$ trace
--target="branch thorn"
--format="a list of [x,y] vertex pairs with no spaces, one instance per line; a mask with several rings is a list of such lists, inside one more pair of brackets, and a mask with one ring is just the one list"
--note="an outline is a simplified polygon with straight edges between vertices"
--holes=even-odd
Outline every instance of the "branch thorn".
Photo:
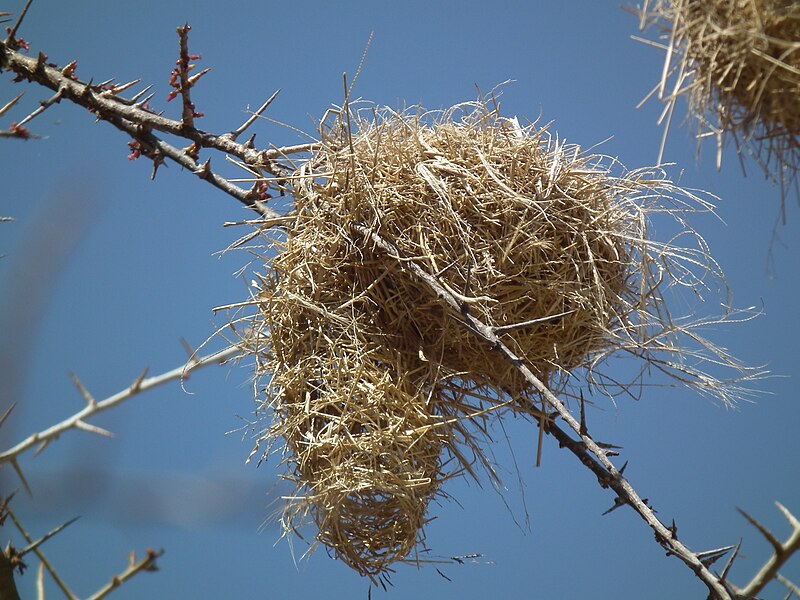
[[579,435],[584,436],[588,435],[588,430],[586,425],[585,410],[585,402],[582,389],[580,391],[580,426]]
[[31,543],[24,549],[18,552],[18,556],[21,557],[37,548],[50,538],[54,536],[79,519],[79,516],[73,518],[66,522],[58,526],[35,541]]
[[16,406],[16,401],[9,406],[0,418],[0,427],[2,427],[6,420],[9,416]]
[[143,96],[153,88],[153,85],[149,85],[129,99],[134,104]]
[[74,373],[69,373],[73,383],[78,390],[81,395],[84,399],[89,407],[93,407],[96,406],[96,401],[88,391],[83,385]]
[[617,496],[614,501],[614,505],[606,511],[601,514],[604,516],[627,504],[626,500],[623,499]]
[[137,377],[129,388],[130,392],[135,393],[139,391],[143,382],[145,378],[148,373],[149,368],[145,367],[141,374]]
[[245,130],[253,124],[270,105],[277,97],[281,90],[278,88],[265,103],[256,111],[238,128],[229,134],[230,139],[235,141]]
[[776,501],[775,503],[778,508],[789,523],[793,530],[800,530],[800,521],[783,505],[779,502]]
[[759,531],[762,535],[774,548],[775,552],[779,554],[783,552],[783,548],[781,542],[764,526],[752,516],[742,509],[737,507],[737,511],[754,527]]
[[737,550],[739,545],[732,545],[710,550],[696,553],[696,557],[707,567],[709,567],[732,550]]
[[74,425],[77,429],[103,436],[104,437],[111,438],[115,437],[113,433],[105,429],[98,426],[93,425],[81,420],[77,420]]
[[210,163],[212,162],[210,156],[201,166],[194,171],[195,174],[202,179],[206,179],[210,175],[211,171]]
[[742,541],[740,540],[735,546],[733,551],[726,563],[724,567],[720,576],[720,581],[725,581],[730,570],[734,562],[738,556],[741,546]]
[[9,110],[24,96],[24,92],[22,92],[0,109],[0,116],[2,116]]
[[32,491],[23,473],[20,468],[16,459],[15,458],[9,461],[12,467],[19,478],[21,482],[29,497],[33,497]]
[[37,448],[34,452],[34,457],[39,456],[37,455],[41,454],[52,441],[58,438],[52,437],[54,438],[49,438],[43,441]]

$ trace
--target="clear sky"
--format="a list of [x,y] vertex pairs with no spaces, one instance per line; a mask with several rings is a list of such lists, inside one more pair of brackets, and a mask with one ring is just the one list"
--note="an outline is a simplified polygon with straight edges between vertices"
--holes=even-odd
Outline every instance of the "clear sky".
[[[633,39],[639,23],[615,1],[539,2],[416,1],[288,2],[121,2],[36,0],[20,34],[60,65],[77,58],[80,78],[134,80],[157,86],[153,104],[175,118],[180,107],[165,102],[177,48],[176,26],[191,23],[190,47],[212,71],[193,92],[205,129],[220,133],[235,128],[278,87],[283,91],[267,115],[309,132],[328,106],[342,101],[341,73],[354,73],[371,31],[375,36],[354,94],[391,107],[420,103],[431,109],[448,107],[507,80],[502,101],[505,115],[553,123],[562,138],[616,157],[631,169],[654,163],[660,142],[657,103],[635,108],[660,77],[662,55]],[[245,298],[245,282],[235,274],[248,258],[240,253],[217,254],[241,233],[221,224],[250,217],[235,201],[170,165],[152,183],[147,161],[128,162],[127,138],[74,106],[60,105],[48,111],[30,126],[46,140],[0,142],[0,215],[18,219],[0,226],[0,344],[6,367],[0,387],[0,410],[15,400],[19,407],[0,434],[2,448],[75,412],[83,402],[68,378],[73,371],[98,400],[126,387],[147,365],[153,374],[178,366],[185,357],[180,338],[197,347],[221,324],[210,308]],[[18,494],[15,505],[34,535],[79,514],[82,518],[43,548],[75,592],[86,596],[124,568],[128,551],[164,547],[159,573],[140,575],[114,596],[118,598],[367,598],[370,583],[320,551],[303,561],[304,542],[278,543],[279,528],[264,522],[282,492],[275,464],[244,464],[253,442],[237,432],[253,409],[247,368],[227,365],[193,374],[184,391],[176,384],[141,396],[94,421],[117,434],[114,440],[70,431],[38,457],[20,461],[35,495]],[[734,510],[741,506],[784,537],[787,531],[773,500],[800,514],[799,406],[796,395],[798,269],[800,213],[794,197],[787,205],[788,224],[777,226],[780,194],[749,161],[745,179],[734,152],[726,152],[722,172],[715,171],[711,146],[697,158],[695,141],[686,127],[672,130],[665,157],[682,184],[719,195],[719,219],[704,217],[695,222],[727,275],[736,307],[763,306],[762,318],[706,333],[750,364],[766,364],[778,376],[761,382],[758,400],[730,411],[678,388],[649,390],[639,402],[622,399],[593,409],[588,417],[595,438],[622,446],[627,476],[667,524],[675,518],[680,539],[697,551],[744,541],[743,557],[734,570],[733,582],[744,584],[768,556],[768,547]],[[510,419],[493,446],[507,489],[501,493],[459,479],[444,488],[454,500],[433,505],[426,538],[433,557],[481,553],[476,564],[439,566],[440,570],[399,565],[390,591],[372,590],[373,598],[649,598],[706,598],[706,590],[676,559],[666,557],[642,522],[627,507],[601,517],[614,500],[576,460],[547,439],[541,468],[535,468],[536,429],[529,423]],[[5,128],[47,95],[31,86],[11,84],[7,74],[0,82],[0,106],[23,90],[26,104],[2,119]],[[305,139],[285,128],[263,124],[256,128],[260,145],[297,143]],[[0,479],[3,494],[20,485],[6,468]],[[18,580],[27,594],[33,593],[33,571]],[[798,583],[798,558],[783,573]],[[24,2],[9,0],[1,9],[18,12]],[[783,598],[782,590],[773,586],[764,597]]]

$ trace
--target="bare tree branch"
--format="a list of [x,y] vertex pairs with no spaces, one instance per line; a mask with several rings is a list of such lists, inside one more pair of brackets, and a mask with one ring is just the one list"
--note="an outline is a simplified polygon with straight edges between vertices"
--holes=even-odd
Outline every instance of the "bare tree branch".
[[[264,174],[273,175],[276,183],[290,174],[290,169],[278,162],[290,154],[307,152],[314,144],[307,144],[261,150],[255,148],[252,139],[242,144],[235,139],[254,122],[276,97],[277,91],[241,127],[227,134],[217,135],[197,128],[193,122],[200,114],[196,112],[188,92],[207,71],[189,76],[190,62],[196,56],[188,54],[188,25],[177,29],[180,39],[180,57],[171,82],[183,100],[182,120],[172,120],[150,110],[147,103],[151,96],[140,100],[149,87],[129,99],[120,97],[119,93],[135,84],[138,80],[119,86],[111,85],[111,80],[98,84],[80,81],[75,74],[77,66],[75,61],[60,69],[47,61],[47,56],[40,52],[37,58],[28,57],[17,50],[17,41],[12,37],[0,42],[0,69],[16,73],[15,81],[30,81],[52,90],[55,94],[29,115],[0,134],[4,137],[34,138],[24,125],[53,105],[65,100],[80,105],[100,119],[108,122],[131,137],[132,159],[143,155],[154,161],[154,175],[158,166],[168,158],[267,218],[280,216],[261,201],[266,199]],[[258,179],[250,189],[243,189],[211,170],[209,161],[199,162],[200,149],[215,150],[239,159]],[[152,133],[159,132],[189,141],[189,147],[180,150]],[[17,100],[13,100],[3,107],[3,113],[11,108]]]
[[140,393],[172,381],[184,378],[191,371],[215,364],[219,364],[238,355],[240,351],[235,347],[229,347],[218,352],[192,360],[184,365],[157,376],[146,378],[140,376],[128,387],[104,400],[96,402],[75,378],[76,385],[87,403],[85,408],[66,419],[42,431],[35,433],[13,447],[0,454],[0,465],[7,462],[15,464],[18,456],[36,445],[40,445],[39,452],[65,432],[72,429],[79,429],[103,435],[111,435],[110,433],[97,427],[87,424],[85,420],[120,404]]
[[79,519],[79,517],[75,517],[58,526],[35,541],[30,543],[26,548],[18,552],[18,556],[21,557],[30,552],[35,550],[45,542],[62,531],[67,527]]
[[[47,570],[57,585],[69,600],[78,600],[78,597],[70,590],[46,557],[38,547],[34,547],[33,551]],[[31,537],[10,509],[7,507],[7,513],[25,540],[30,544],[34,543]]]
[[[743,510],[738,509],[745,519],[758,530],[773,547],[773,555],[766,562],[759,571],[745,587],[740,592],[746,597],[753,597],[763,590],[769,582],[779,577],[779,571],[789,558],[800,549],[800,521],[784,506],[777,501],[776,505],[788,522],[791,528],[791,533],[788,539],[782,543],[758,521]],[[792,587],[786,586],[792,591]]]
[[100,600],[107,596],[137,574],[143,572],[154,572],[158,570],[156,560],[164,554],[164,550],[155,551],[147,548],[145,556],[141,560],[137,561],[135,552],[130,552],[128,566],[125,571],[120,574],[113,577],[109,583],[104,586],[94,594],[87,599],[89,600]]
[[775,578],[789,590],[790,594],[787,599],[793,594],[799,598],[800,598],[800,587],[796,585],[792,582],[781,575],[777,574]]
[[[41,551],[40,546],[46,541],[59,533],[78,519],[74,518],[55,528],[34,542],[31,537],[10,509],[9,504],[14,494],[3,500],[0,506],[0,525],[2,525],[6,517],[10,518],[29,545],[19,552],[9,543],[4,551],[0,551],[0,600],[20,600],[14,579],[14,569],[21,573],[26,567],[22,560],[25,554],[33,551],[40,561],[36,584],[39,598],[44,598],[43,571],[47,570],[57,585],[69,600],[78,600],[77,596],[71,591],[52,565]],[[88,599],[90,600],[101,600],[140,572],[154,572],[158,570],[156,560],[165,552],[148,549],[144,557],[137,561],[135,553],[130,553],[127,568],[120,574],[112,577],[110,581]]]

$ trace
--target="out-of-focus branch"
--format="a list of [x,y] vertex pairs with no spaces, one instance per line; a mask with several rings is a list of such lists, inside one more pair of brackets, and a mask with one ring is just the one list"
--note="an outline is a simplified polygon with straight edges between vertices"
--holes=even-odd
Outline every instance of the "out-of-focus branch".
[[19,595],[14,578],[14,572],[15,566],[9,555],[13,553],[13,547],[9,544],[5,550],[0,550],[0,600],[20,600]]
[[782,584],[789,590],[790,594],[787,599],[791,598],[791,594],[793,594],[800,599],[800,586],[795,585],[795,584],[778,573],[776,576],[776,580]]
[[586,431],[585,424],[580,423],[557,397],[537,378],[524,361],[510,350],[497,335],[496,329],[482,322],[472,314],[467,303],[462,302],[431,275],[401,253],[395,245],[362,224],[353,224],[352,229],[378,249],[397,259],[399,265],[428,286],[433,294],[450,307],[460,318],[460,323],[475,336],[491,346],[516,368],[578,436],[578,441],[549,419],[538,423],[545,428],[545,432],[554,436],[561,446],[568,448],[580,461],[596,475],[601,487],[614,489],[621,504],[626,504],[632,507],[655,533],[656,540],[672,555],[684,562],[706,586],[714,600],[734,600],[723,583],[707,567],[700,558],[677,539],[675,526],[667,527],[658,519],[646,500],[642,499],[623,475],[609,460],[607,451],[591,438]]
[[[24,567],[11,543],[8,543],[4,549],[0,549],[0,600],[20,600],[14,577],[14,570],[21,571]],[[14,494],[12,494],[0,501],[0,526],[4,525],[5,520],[8,516],[8,506]]]
[[130,552],[128,566],[125,571],[118,575],[112,577],[111,581],[91,596],[88,600],[100,600],[107,596],[137,574],[143,572],[153,572],[158,571],[158,567],[156,563],[157,559],[164,554],[164,550],[156,551],[148,548],[145,555],[142,559],[137,561],[135,552]]
[[[776,501],[776,505],[788,522],[791,528],[791,533],[788,539],[782,543],[762,524],[743,510],[739,509],[740,514],[763,535],[773,548],[773,554],[765,563],[759,571],[743,589],[737,591],[745,597],[755,597],[771,581],[779,578],[779,571],[789,558],[800,550],[800,521],[784,506]],[[793,584],[785,580],[792,585],[787,585],[791,592]]]
[[6,511],[20,533],[27,542],[33,546],[33,551],[47,570],[57,585],[62,591],[68,600],[78,600],[78,597],[70,590],[46,557],[34,542],[32,538],[25,529],[10,509],[6,506]]
[[[37,586],[39,590],[39,597],[43,599],[43,570],[47,570],[57,585],[68,600],[78,600],[77,596],[72,592],[40,549],[42,544],[65,529],[77,519],[73,519],[61,525],[34,541],[9,507],[13,495],[2,500],[0,504],[0,525],[4,524],[5,518],[9,517],[28,544],[27,548],[18,551],[9,543],[5,550],[0,550],[0,600],[20,600],[14,579],[14,570],[22,574],[26,566],[22,559],[27,552],[34,552],[39,559],[41,566],[37,578]],[[148,549],[144,557],[137,561],[135,552],[130,553],[127,568],[120,574],[112,577],[110,581],[89,598],[89,600],[101,600],[140,572],[154,572],[158,570],[156,561],[165,552]]]
[[7,462],[15,465],[18,456],[38,444],[37,454],[66,431],[76,429],[107,436],[112,436],[110,432],[90,424],[85,420],[120,404],[140,393],[172,381],[185,378],[191,371],[215,364],[219,364],[234,357],[239,353],[239,349],[232,346],[218,352],[199,358],[193,359],[184,365],[157,376],[146,378],[147,369],[127,388],[100,402],[95,400],[77,379],[73,377],[73,381],[86,402],[86,407],[59,423],[32,435],[13,447],[0,454],[0,465]]

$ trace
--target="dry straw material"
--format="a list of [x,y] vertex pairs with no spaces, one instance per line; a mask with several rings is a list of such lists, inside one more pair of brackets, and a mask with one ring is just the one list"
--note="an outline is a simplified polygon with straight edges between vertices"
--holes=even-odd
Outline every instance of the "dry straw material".
[[710,133],[718,136],[720,153],[725,134],[732,136],[739,150],[746,148],[754,154],[766,171],[785,186],[796,182],[800,159],[800,3],[796,0],[653,0],[645,3],[641,12],[642,26],[653,25],[664,33],[666,56],[659,91],[671,114],[675,100],[681,96],[687,96],[691,111],[701,123],[701,136]]
[[[542,401],[511,365],[464,327],[462,318],[402,266],[411,260],[461,300],[463,308],[491,326],[555,393],[631,392],[643,368],[650,367],[728,403],[737,387],[707,373],[704,366],[741,368],[734,360],[696,335],[699,324],[671,319],[663,294],[676,287],[704,294],[725,288],[703,242],[682,220],[686,212],[711,210],[701,198],[670,183],[657,168],[627,172],[612,160],[559,141],[546,128],[501,117],[497,105],[480,100],[439,112],[341,108],[320,125],[320,143],[286,181],[296,202],[282,230],[262,229],[270,251],[257,254],[266,263],[253,288],[252,313],[235,319],[244,353],[254,359],[262,413],[270,420],[259,441],[266,455],[277,441],[296,491],[283,512],[284,529],[290,533],[311,522],[319,528],[315,539],[364,576],[380,577],[397,561],[417,560],[414,550],[423,541],[428,508],[447,478],[463,472],[478,478],[481,466],[492,468],[482,449],[493,420],[510,411],[532,416]],[[622,353],[643,359],[628,381],[603,369],[607,357]],[[390,256],[363,236],[364,228],[393,243],[402,256]],[[650,220],[660,220],[673,239],[663,244],[650,239]]]

